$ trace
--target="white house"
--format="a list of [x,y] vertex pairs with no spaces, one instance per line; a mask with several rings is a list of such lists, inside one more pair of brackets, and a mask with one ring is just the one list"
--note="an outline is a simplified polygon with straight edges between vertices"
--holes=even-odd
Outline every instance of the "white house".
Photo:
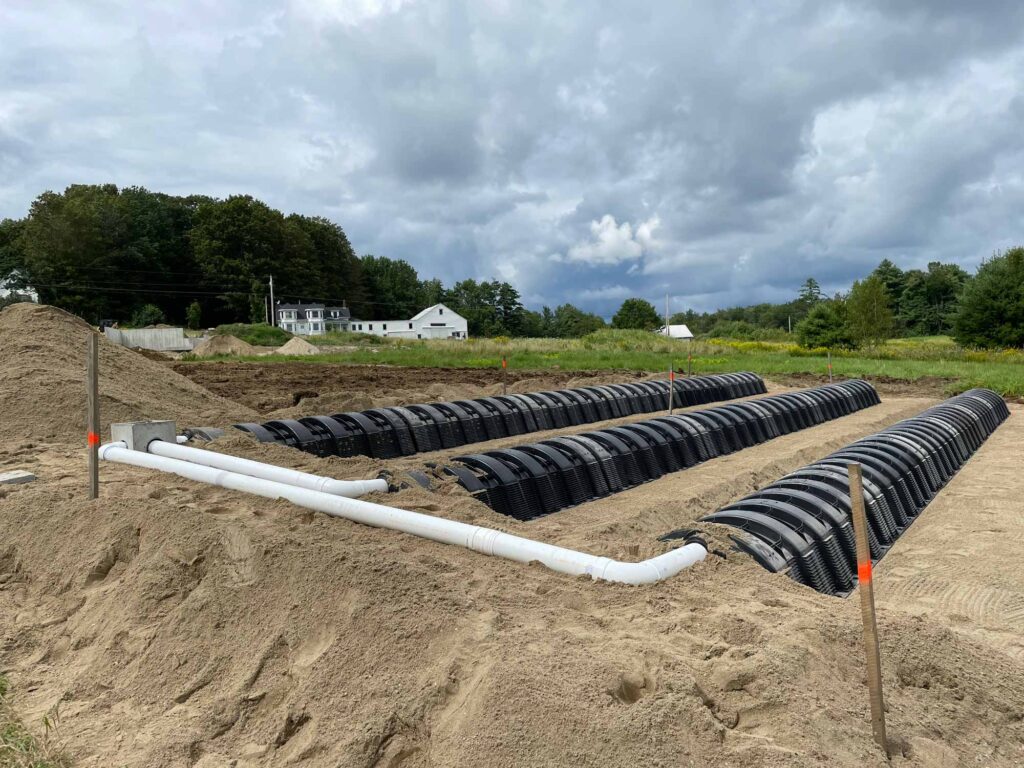
[[20,297],[23,300],[38,303],[39,299],[37,291],[30,286],[25,286],[23,276],[19,271],[15,270],[6,275],[6,277],[0,277],[0,298],[8,298],[12,296]]
[[350,324],[350,310],[346,307],[327,307],[322,304],[279,304],[275,308],[277,326],[295,335],[306,336],[322,335],[329,331],[348,331]]
[[677,339],[692,339],[694,336],[687,326],[683,324],[676,325],[662,326],[656,332],[661,335],[665,335]]
[[466,319],[445,305],[440,303],[424,309],[409,320],[380,320],[368,321],[352,319],[348,330],[387,337],[418,339],[447,338],[462,339],[468,338],[468,323]]
[[296,335],[307,336],[321,335],[328,331],[348,331],[365,333],[379,336],[417,339],[444,338],[464,339],[468,337],[468,324],[466,319],[443,304],[436,304],[421,311],[411,319],[393,320],[359,320],[351,317],[349,309],[345,307],[327,307],[322,304],[277,304],[275,312],[278,327]]

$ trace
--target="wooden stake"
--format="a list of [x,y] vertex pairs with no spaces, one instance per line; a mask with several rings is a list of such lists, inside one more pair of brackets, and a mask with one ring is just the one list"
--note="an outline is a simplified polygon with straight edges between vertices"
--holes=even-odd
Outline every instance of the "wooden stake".
[[89,499],[98,499],[99,487],[99,460],[98,451],[100,443],[100,424],[98,378],[98,335],[90,332],[87,343],[87,433],[89,484]]
[[868,538],[861,472],[861,466],[857,463],[848,463],[848,468],[853,524],[855,536],[858,572],[858,589],[860,596],[867,664],[867,677],[869,692],[872,728],[875,739],[888,759],[889,753],[886,731],[882,686],[879,644],[873,592],[872,564]]
[[832,365],[831,360],[831,354],[830,349],[827,352],[827,358],[828,362],[827,365],[828,369],[829,383],[832,383],[833,379]]
[[507,360],[504,356],[502,359],[502,380],[503,396],[507,394]]
[[674,407],[674,371],[672,366],[670,363],[669,372],[669,403],[668,414],[672,416]]

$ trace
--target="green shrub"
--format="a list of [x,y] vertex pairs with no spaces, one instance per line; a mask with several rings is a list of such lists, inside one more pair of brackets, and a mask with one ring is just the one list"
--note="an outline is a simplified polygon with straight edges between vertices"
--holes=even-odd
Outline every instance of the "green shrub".
[[847,310],[845,302],[837,300],[819,302],[809,311],[807,316],[797,325],[795,332],[801,346],[807,348],[851,348],[856,347],[847,322]]
[[132,328],[139,328],[159,324],[165,322],[165,316],[162,310],[158,307],[152,304],[147,304],[135,310],[127,325]]
[[760,327],[745,321],[719,321],[712,326],[706,335],[713,338],[719,338],[734,339],[746,341],[787,341],[792,338],[786,331],[780,328],[770,328]]
[[225,335],[231,335],[254,346],[280,346],[292,338],[291,334],[279,328],[263,323],[257,324],[230,324],[217,326],[214,334]]

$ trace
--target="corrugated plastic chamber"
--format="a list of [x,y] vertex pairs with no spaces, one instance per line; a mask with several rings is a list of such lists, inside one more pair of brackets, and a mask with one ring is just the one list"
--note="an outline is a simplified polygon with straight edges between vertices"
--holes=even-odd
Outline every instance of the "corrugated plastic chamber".
[[[668,409],[670,381],[649,381],[479,398],[471,400],[368,409],[364,411],[233,425],[262,441],[278,443],[321,456],[368,456],[387,459],[535,432],[568,427]],[[674,405],[684,407],[766,393],[764,381],[754,373],[738,373],[678,378],[672,384]]]
[[525,521],[627,489],[708,460],[875,405],[880,401],[874,388],[865,381],[851,380],[707,409],[659,417],[608,428],[555,437],[537,442],[456,457],[443,471],[455,476],[461,485],[497,512]]
[[738,549],[749,553],[768,570],[787,573],[795,580],[829,595],[847,595],[855,586],[857,573],[847,466],[855,462],[861,464],[871,557],[879,560],[939,491],[1010,414],[1002,398],[988,389],[974,389],[952,398],[913,417],[853,443],[702,519],[739,529],[732,538]]

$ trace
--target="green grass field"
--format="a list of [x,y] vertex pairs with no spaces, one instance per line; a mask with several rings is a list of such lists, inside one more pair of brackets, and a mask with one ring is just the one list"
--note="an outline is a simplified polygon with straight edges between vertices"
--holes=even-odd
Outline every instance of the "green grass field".
[[[604,330],[579,339],[471,339],[465,342],[386,339],[360,334],[336,334],[309,339],[325,349],[322,355],[300,357],[268,356],[236,359],[267,362],[290,361],[430,367],[498,368],[504,356],[513,369],[610,370],[665,370],[672,361],[678,370],[686,370],[688,352],[692,353],[694,374],[748,370],[769,376],[802,374],[827,375],[827,350],[809,350],[784,342],[754,342],[719,339],[679,342],[643,332]],[[946,391],[953,393],[977,386],[987,387],[1009,397],[1024,397],[1024,352],[1017,350],[978,351],[961,348],[945,336],[893,340],[875,347],[832,353],[833,372],[838,376],[886,378],[911,382],[927,379],[941,380]]]

